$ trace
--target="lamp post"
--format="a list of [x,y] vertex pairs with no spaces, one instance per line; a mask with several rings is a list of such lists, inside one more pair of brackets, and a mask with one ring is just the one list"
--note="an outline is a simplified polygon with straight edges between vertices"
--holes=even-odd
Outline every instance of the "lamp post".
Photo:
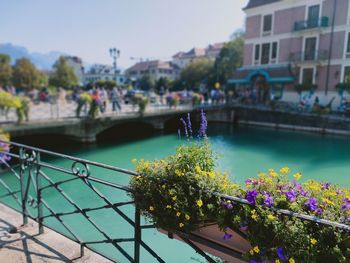
[[114,72],[115,82],[117,85],[117,60],[120,56],[120,50],[115,48],[111,48],[109,49],[110,55],[113,59],[113,64]]

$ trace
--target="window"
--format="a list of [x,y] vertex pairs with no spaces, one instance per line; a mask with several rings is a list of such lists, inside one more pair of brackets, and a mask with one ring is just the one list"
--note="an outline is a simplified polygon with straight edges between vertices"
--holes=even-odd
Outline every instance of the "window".
[[271,57],[272,59],[276,59],[277,55],[277,42],[273,42],[272,44],[272,48]]
[[313,79],[314,69],[312,68],[305,68],[304,70],[303,68],[302,75],[302,84],[311,85],[313,84]]
[[316,58],[316,45],[317,39],[316,37],[312,37],[310,38],[306,38],[305,41],[305,49],[304,60],[315,60]]
[[346,53],[350,53],[350,32],[348,33],[347,44],[346,49]]
[[270,32],[272,28],[272,15],[265,15],[263,18],[263,32]]
[[307,21],[308,25],[308,28],[313,28],[318,26],[319,22],[320,5],[313,5],[308,8],[308,17]]
[[266,44],[262,44],[262,49],[261,60],[261,64],[267,64],[269,63],[270,51],[270,43],[264,43]]
[[350,66],[345,66],[344,69],[344,75],[343,82],[345,83],[349,83],[350,85]]
[[258,61],[260,57],[260,45],[255,45],[255,53],[254,57],[255,61]]

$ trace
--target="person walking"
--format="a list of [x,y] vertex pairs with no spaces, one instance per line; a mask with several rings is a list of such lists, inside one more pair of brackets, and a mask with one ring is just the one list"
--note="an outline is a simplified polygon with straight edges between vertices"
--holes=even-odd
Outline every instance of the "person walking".
[[120,93],[118,89],[116,88],[118,87],[114,87],[112,90],[111,94],[112,110],[113,112],[117,110],[117,107],[119,111],[121,111],[121,107],[119,102],[120,98]]

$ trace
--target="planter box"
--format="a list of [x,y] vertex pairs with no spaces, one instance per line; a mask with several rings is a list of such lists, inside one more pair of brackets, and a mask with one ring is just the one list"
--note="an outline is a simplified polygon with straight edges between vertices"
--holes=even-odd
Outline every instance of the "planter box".
[[223,238],[224,234],[215,223],[211,225],[205,226],[189,234],[183,232],[175,231],[168,231],[161,229],[157,229],[161,232],[168,235],[169,237],[184,241],[183,239],[191,240],[195,245],[203,251],[227,261],[231,263],[244,263],[245,261],[241,258],[242,254],[246,253],[251,249],[251,245],[247,240],[237,233],[231,230],[228,230],[227,233],[232,235],[232,238],[225,240]]

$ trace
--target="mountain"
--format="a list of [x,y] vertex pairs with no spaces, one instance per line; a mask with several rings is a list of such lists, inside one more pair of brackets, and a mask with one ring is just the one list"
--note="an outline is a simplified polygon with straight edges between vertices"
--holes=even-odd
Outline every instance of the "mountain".
[[10,43],[3,43],[5,44],[0,44],[0,53],[10,55],[12,64],[14,64],[17,59],[22,58],[27,58],[31,60],[33,64],[34,64],[40,69],[44,70],[48,70],[52,69],[52,66],[57,59],[62,55],[68,55],[64,53],[57,51],[53,51],[46,53],[33,52],[29,52],[25,47],[14,45]]

